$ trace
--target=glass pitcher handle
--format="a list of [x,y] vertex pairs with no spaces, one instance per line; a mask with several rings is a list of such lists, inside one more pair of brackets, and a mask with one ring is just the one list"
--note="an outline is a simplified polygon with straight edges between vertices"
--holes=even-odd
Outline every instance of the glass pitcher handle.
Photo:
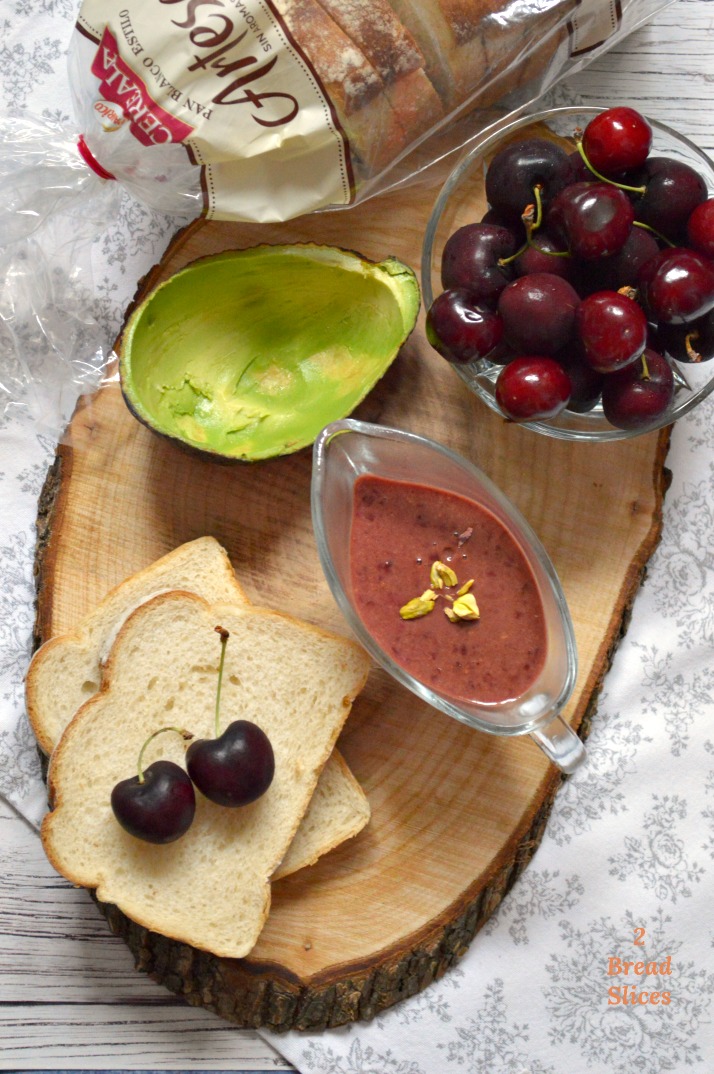
[[554,764],[567,774],[571,774],[585,759],[586,751],[582,741],[560,716],[557,716],[542,728],[532,731],[530,735]]

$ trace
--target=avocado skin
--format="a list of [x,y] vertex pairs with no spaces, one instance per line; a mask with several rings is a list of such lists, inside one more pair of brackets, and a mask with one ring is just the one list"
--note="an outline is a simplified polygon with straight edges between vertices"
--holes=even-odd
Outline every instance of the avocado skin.
[[121,390],[130,412],[150,430],[195,454],[223,462],[248,462],[288,454],[310,445],[326,423],[349,415],[384,374],[415,326],[420,304],[419,286],[413,270],[393,256],[375,263],[350,250],[310,244],[253,247],[197,259],[154,289],[135,309],[125,327],[118,347]]
[[180,451],[190,457],[204,460],[208,460],[227,467],[248,463],[252,460],[223,454],[203,447],[198,447],[181,438],[159,429],[141,414],[134,405],[129,394],[124,389],[122,384],[122,396],[129,411],[138,422],[161,440],[175,447]]

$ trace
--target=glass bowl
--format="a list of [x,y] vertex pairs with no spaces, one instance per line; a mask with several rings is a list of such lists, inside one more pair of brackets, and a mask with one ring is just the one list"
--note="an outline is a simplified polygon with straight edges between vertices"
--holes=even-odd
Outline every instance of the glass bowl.
[[[395,429],[347,419],[327,425],[314,444],[311,499],[314,530],[323,570],[336,601],[359,641],[375,660],[399,682],[430,705],[472,727],[492,734],[508,736],[530,734],[553,762],[566,772],[572,772],[586,755],[581,741],[559,714],[576,684],[577,656],[573,629],[564,594],[552,563],[530,526],[500,490],[476,467],[433,440]],[[523,556],[541,604],[545,658],[535,677],[524,680],[518,696],[496,701],[460,698],[440,690],[397,662],[385,649],[358,611],[353,577],[351,545],[355,512],[355,485],[363,475],[441,490],[474,502],[504,528]],[[509,590],[501,600],[518,604],[518,595]],[[406,542],[398,547],[411,562],[412,547]],[[484,608],[484,623],[493,631],[496,614],[487,620],[488,608]],[[408,630],[412,624],[400,624],[397,602],[394,607],[394,621]],[[481,587],[485,570],[493,568],[482,558]],[[504,659],[512,658],[513,645],[510,641]],[[446,630],[466,630],[470,627],[456,624]],[[388,485],[386,495],[395,496],[394,485]],[[522,620],[523,603],[514,609]],[[478,595],[478,575],[473,594]],[[391,615],[392,604],[384,601]],[[421,664],[431,660],[427,653]],[[454,565],[459,559],[454,548]]]
[[[571,138],[576,128],[584,129],[592,118],[604,110],[592,107],[561,107],[527,115],[486,136],[476,144],[452,171],[440,192],[427,224],[422,251],[421,275],[424,304],[427,311],[433,300],[442,290],[440,272],[442,250],[449,236],[461,226],[480,220],[487,207],[482,189],[487,164],[502,146],[518,137],[536,135],[544,127],[558,137]],[[624,430],[613,427],[604,416],[599,402],[590,412],[580,414],[566,410],[552,419],[518,423],[553,438],[581,441],[603,441],[625,439],[666,426],[691,410],[714,390],[714,360],[708,362],[680,364],[674,362],[676,392],[673,406],[656,421],[644,429]],[[704,179],[710,196],[714,196],[714,162],[690,141],[670,128],[648,117],[653,133],[652,154],[674,158],[693,167]],[[502,367],[483,359],[464,365],[454,364],[453,368],[467,386],[494,411],[501,413],[495,398],[495,382]]]

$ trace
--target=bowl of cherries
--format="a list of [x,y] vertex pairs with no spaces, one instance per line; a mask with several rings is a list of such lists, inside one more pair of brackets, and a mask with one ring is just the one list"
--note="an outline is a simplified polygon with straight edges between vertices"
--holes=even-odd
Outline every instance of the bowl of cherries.
[[483,138],[459,163],[442,188],[427,225],[422,256],[422,279],[428,340],[476,395],[504,417],[555,438],[591,441],[623,439],[666,426],[693,408],[714,389],[714,248],[714,164],[698,147],[672,130],[628,107],[608,108],[559,108],[524,117]]

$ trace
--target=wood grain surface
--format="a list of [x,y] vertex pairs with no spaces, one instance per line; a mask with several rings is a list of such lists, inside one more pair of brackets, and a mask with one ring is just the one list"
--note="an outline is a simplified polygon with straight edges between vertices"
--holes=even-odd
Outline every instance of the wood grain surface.
[[[0,1069],[89,1069],[242,1070],[293,1069],[251,1030],[236,1032],[233,1026],[202,1009],[190,1009],[133,968],[130,954],[121,941],[111,935],[84,892],[68,888],[45,861],[36,833],[8,806],[0,802],[3,871],[0,880],[0,913],[3,920],[0,968]],[[604,105],[628,102],[682,131],[710,153],[714,153],[714,126],[711,122],[714,39],[710,0],[681,0],[554,93],[552,103],[572,103],[575,94],[583,104]],[[115,268],[128,271],[124,280],[116,273],[121,295],[128,294],[133,281],[151,265],[146,252],[133,249],[128,239],[124,251],[116,251]],[[526,973],[534,953],[524,949],[523,968]]]
[[[340,747],[371,801],[372,821],[364,832],[311,867],[274,885],[271,914],[252,955],[239,964],[199,956],[178,944],[162,942],[109,911],[112,926],[131,946],[139,965],[169,987],[243,1025],[316,1028],[367,1017],[426,986],[456,961],[518,875],[536,847],[561,777],[528,738],[500,739],[473,731],[428,707],[375,667],[340,740]],[[50,514],[39,561],[38,633],[42,640],[67,630],[116,583],[182,542],[209,532],[225,546],[251,599],[335,630],[347,631],[320,570],[311,524],[309,497],[312,454],[307,450],[265,463],[226,465],[188,453],[136,423],[115,380],[78,406],[51,485]],[[422,320],[391,369],[356,412],[359,417],[433,436],[478,464],[512,498],[538,533],[560,574],[574,621],[580,664],[576,690],[564,716],[578,729],[594,697],[660,529],[667,431],[612,445],[558,442],[505,422],[475,399],[425,341]],[[195,257],[259,242],[314,241],[352,247],[376,261],[390,253],[417,267],[433,190],[414,188],[375,199],[345,214],[325,214],[278,225],[194,224],[176,238],[160,264],[143,281],[138,298]],[[484,210],[475,199],[474,218]]]

